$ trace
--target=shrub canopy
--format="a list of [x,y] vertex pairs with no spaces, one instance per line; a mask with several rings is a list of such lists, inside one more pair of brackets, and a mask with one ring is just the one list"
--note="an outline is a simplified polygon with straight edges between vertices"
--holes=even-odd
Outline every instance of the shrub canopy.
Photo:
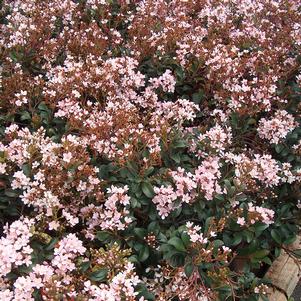
[[[301,143],[300,115],[301,79],[301,0],[147,0],[143,1],[113,0],[2,0],[0,4],[1,47],[0,184],[0,215],[3,231],[0,241],[0,299],[8,301],[53,300],[94,301],[189,301],[230,300],[253,301],[264,295],[269,281],[262,276],[283,248],[295,240],[300,219]],[[290,255],[301,255],[298,250]]]

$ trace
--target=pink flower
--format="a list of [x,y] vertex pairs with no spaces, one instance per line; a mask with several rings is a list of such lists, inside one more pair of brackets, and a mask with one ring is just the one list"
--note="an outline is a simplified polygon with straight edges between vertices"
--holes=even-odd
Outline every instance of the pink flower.
[[186,224],[187,230],[187,234],[189,235],[191,242],[195,243],[198,242],[202,244],[206,244],[208,241],[208,239],[206,238],[204,238],[203,233],[199,233],[201,229],[201,227],[193,224],[192,222],[187,222]]
[[219,170],[219,158],[217,157],[207,157],[197,169],[195,172],[195,179],[199,186],[201,191],[205,194],[205,198],[208,200],[212,200],[214,196],[214,194],[221,194],[222,192],[220,185],[218,184],[218,180],[221,175],[221,174]]
[[6,173],[6,169],[7,165],[6,163],[0,163],[0,174],[5,174]]
[[238,217],[237,221],[237,225],[238,224],[242,226],[244,226],[246,222],[245,223],[245,218],[241,217]]
[[58,229],[60,225],[58,221],[51,221],[48,225],[48,229],[51,230],[57,230]]
[[64,153],[63,156],[63,161],[67,163],[71,163],[70,162],[73,156],[71,152],[67,152],[69,153]]

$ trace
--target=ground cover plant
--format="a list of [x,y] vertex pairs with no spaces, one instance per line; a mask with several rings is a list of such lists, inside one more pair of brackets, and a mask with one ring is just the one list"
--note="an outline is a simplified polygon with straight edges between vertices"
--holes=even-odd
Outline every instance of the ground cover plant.
[[0,300],[132,301],[137,300],[176,301],[217,300],[256,301],[260,296],[265,299],[269,280],[262,277],[282,249],[297,258],[301,250],[289,251],[287,246],[296,239],[300,220],[301,142],[300,116],[301,78],[301,0],[147,0],[143,1],[91,0],[2,0],[0,14],[1,33],[0,38],[1,83],[0,92],[0,213],[1,227],[0,250]]

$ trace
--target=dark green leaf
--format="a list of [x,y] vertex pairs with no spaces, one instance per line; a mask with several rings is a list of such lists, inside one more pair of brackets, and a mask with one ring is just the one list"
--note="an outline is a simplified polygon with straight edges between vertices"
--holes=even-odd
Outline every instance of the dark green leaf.
[[301,249],[297,249],[293,251],[294,255],[300,258],[301,258]]
[[144,239],[144,238],[147,234],[147,230],[143,228],[134,228],[134,230],[133,230],[137,237],[141,238],[139,239]]
[[194,269],[194,267],[192,263],[189,263],[185,265],[184,270],[187,277],[190,277]]
[[90,261],[84,261],[86,262],[82,262],[80,266],[80,269],[82,273],[85,273],[90,267]]
[[112,235],[108,232],[104,231],[98,231],[96,234],[96,238],[100,241],[104,242],[108,240],[111,236]]
[[272,229],[271,234],[271,235],[273,239],[276,243],[281,244],[282,242],[281,236],[280,235],[278,231],[274,229]]
[[186,250],[185,246],[184,246],[183,242],[180,238],[176,237],[172,237],[169,241],[168,239],[168,244],[173,246],[179,251],[185,252]]
[[266,249],[261,249],[263,250],[259,250],[253,253],[252,252],[252,257],[255,258],[260,259],[266,257],[270,252],[270,251]]
[[89,279],[93,281],[98,282],[102,281],[106,279],[108,273],[108,269],[102,269],[95,271],[89,274]]
[[148,259],[149,255],[149,247],[147,245],[143,245],[143,246],[139,252],[138,259],[142,262]]
[[149,182],[142,182],[142,183],[141,187],[144,194],[146,196],[149,198],[153,198],[155,194],[154,191],[153,187],[152,186]]

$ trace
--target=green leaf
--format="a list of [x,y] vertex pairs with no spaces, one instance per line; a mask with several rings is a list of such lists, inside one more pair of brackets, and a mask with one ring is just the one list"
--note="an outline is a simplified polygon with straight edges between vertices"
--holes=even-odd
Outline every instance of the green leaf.
[[192,95],[192,99],[194,103],[199,104],[204,98],[204,93],[201,89],[199,92],[195,93]]
[[152,174],[154,170],[154,167],[149,167],[146,171],[145,169],[144,176],[146,177]]
[[24,173],[27,177],[30,177],[31,171],[31,166],[28,164],[23,164],[22,167],[22,169]]
[[208,230],[212,222],[213,218],[214,217],[210,216],[205,220],[204,232],[206,233]]
[[280,256],[281,252],[281,248],[277,248],[276,246],[274,253],[276,258]]
[[144,194],[146,196],[149,198],[153,198],[155,194],[154,191],[153,187],[152,186],[149,182],[142,182],[142,183],[141,187]]
[[131,208],[141,208],[141,205],[137,199],[133,197],[131,197],[130,202]]
[[293,250],[294,255],[300,258],[301,258],[301,249],[295,249],[297,250]]
[[96,236],[96,238],[100,241],[104,242],[108,240],[111,236],[112,235],[108,232],[104,231],[97,231]]
[[130,247],[137,251],[139,251],[143,248],[144,244],[140,242],[136,241],[132,240],[134,241],[129,241],[129,243],[132,242],[134,243],[133,246]]
[[238,117],[237,113],[234,113],[234,111],[231,115],[231,123],[234,128],[238,128]]
[[83,274],[84,273],[90,268],[90,261],[84,261],[86,262],[82,262],[80,266],[80,270]]
[[55,248],[55,246],[59,240],[59,238],[52,238],[52,239],[48,245],[46,246],[45,250],[49,251]]
[[147,290],[146,286],[144,284],[140,283],[136,286],[136,290],[139,294],[138,295],[138,299],[142,297],[143,297],[147,300],[151,301],[155,301],[155,296]]
[[284,148],[285,147],[281,144],[277,144],[275,147],[276,152],[279,154]]
[[175,253],[177,254],[173,254],[170,258],[169,261],[171,265],[171,266],[175,267],[179,267],[184,265],[185,259],[185,255],[184,257],[183,253]]
[[6,189],[5,191],[5,195],[12,198],[14,197],[18,197],[19,195],[19,193],[12,189]]
[[219,248],[224,245],[224,242],[221,240],[218,239],[213,241],[214,248],[218,249]]
[[147,228],[148,232],[155,233],[153,234],[158,235],[160,231],[160,227],[158,222],[156,221],[154,221],[150,223]]
[[176,154],[171,154],[171,156],[170,156],[176,163],[180,163],[181,162],[181,158],[179,153],[174,153]]
[[232,294],[232,290],[230,286],[225,285],[217,288],[216,289],[220,294],[222,294],[223,300],[226,300],[226,298],[231,296]]
[[98,282],[105,280],[108,274],[108,269],[101,269],[96,271],[95,271],[89,274],[89,279],[93,281]]
[[263,231],[269,227],[269,225],[261,223],[257,223],[259,224],[254,225],[255,233],[257,237],[260,236],[260,235]]
[[244,248],[240,248],[237,250],[239,255],[244,255],[242,256],[253,254],[258,248],[258,244],[256,240],[253,240],[248,246]]
[[296,241],[297,237],[296,235],[289,237],[285,239],[283,243],[287,245],[290,244],[291,244]]
[[249,243],[253,240],[254,236],[255,235],[251,232],[247,230],[245,230],[244,233],[244,235],[246,238],[247,243]]
[[183,148],[187,147],[187,146],[184,140],[175,140],[177,141],[173,142],[173,147],[176,148]]
[[179,80],[180,81],[184,79],[185,75],[184,70],[181,68],[177,68],[175,71],[176,74]]
[[191,244],[190,237],[186,232],[182,232],[181,236],[181,240],[183,241],[185,247],[187,247]]
[[108,165],[101,165],[100,167],[99,165],[99,170],[98,175],[100,178],[107,179],[109,177],[110,169]]
[[25,112],[22,112],[20,119],[21,121],[30,120],[31,120],[31,116],[29,112],[27,111],[23,111]]
[[126,259],[129,260],[127,261],[134,263],[139,263],[138,256],[136,255],[132,255]]
[[147,245],[143,245],[143,246],[139,252],[138,259],[142,262],[148,259],[149,255],[149,247]]
[[194,267],[192,263],[189,263],[185,265],[184,270],[185,273],[187,277],[190,277],[194,269]]
[[242,239],[242,235],[239,231],[239,233],[235,233],[233,240],[231,242],[231,246],[235,246],[239,244],[240,242],[241,244]]
[[289,149],[288,148],[284,148],[281,152],[281,156],[282,156],[284,157],[288,155],[289,151]]
[[270,252],[270,251],[266,249],[261,249],[263,250],[259,250],[253,253],[252,252],[252,257],[257,259],[261,259],[267,256]]
[[173,246],[179,251],[185,252],[186,250],[186,249],[181,239],[177,237],[172,237],[169,241],[168,239],[168,244]]
[[44,102],[42,102],[38,105],[38,109],[42,111],[49,112],[50,110]]
[[133,230],[136,236],[140,238],[140,239],[144,239],[145,235],[146,237],[147,231],[147,230],[143,228],[134,228],[134,230]]
[[268,257],[264,257],[263,259],[262,257],[262,262],[263,262],[269,265],[272,265],[272,262],[270,258]]
[[274,229],[272,229],[271,234],[271,235],[273,239],[276,243],[281,244],[282,242],[281,236],[280,235],[278,231]]

